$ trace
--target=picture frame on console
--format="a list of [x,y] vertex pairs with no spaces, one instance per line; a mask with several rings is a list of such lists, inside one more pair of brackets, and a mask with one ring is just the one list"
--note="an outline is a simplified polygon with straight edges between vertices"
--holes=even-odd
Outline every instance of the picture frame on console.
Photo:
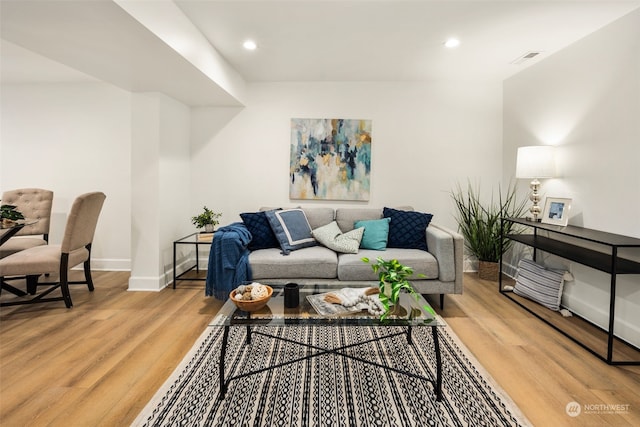
[[572,199],[568,198],[564,198],[546,197],[545,204],[541,220],[542,223],[564,226],[568,224],[569,211],[570,211]]

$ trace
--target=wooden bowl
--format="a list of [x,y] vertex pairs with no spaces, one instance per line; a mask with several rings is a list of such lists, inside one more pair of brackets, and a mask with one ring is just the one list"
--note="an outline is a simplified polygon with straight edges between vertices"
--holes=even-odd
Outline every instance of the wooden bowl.
[[230,297],[235,304],[239,309],[244,311],[251,312],[257,311],[264,307],[268,302],[272,296],[273,290],[270,286],[264,285],[267,289],[268,293],[267,296],[257,300],[242,300],[236,299],[235,294],[236,293],[235,289],[230,293]]

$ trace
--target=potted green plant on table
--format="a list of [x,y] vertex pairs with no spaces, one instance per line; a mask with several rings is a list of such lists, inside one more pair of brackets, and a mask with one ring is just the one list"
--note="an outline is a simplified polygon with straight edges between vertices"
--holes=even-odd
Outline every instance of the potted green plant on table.
[[3,225],[8,226],[14,223],[15,221],[25,219],[23,214],[17,210],[16,211],[16,206],[12,205],[5,204],[0,206],[0,219]]
[[502,230],[501,218],[514,217],[521,217],[525,211],[526,200],[518,201],[516,197],[516,189],[514,184],[509,185],[507,192],[503,195],[500,186],[498,190],[498,198],[497,202],[492,194],[488,203],[484,204],[481,200],[479,187],[475,188],[468,182],[466,192],[459,184],[451,194],[457,209],[456,219],[460,232],[464,238],[465,247],[479,260],[478,274],[481,279],[497,281],[499,273],[499,262],[502,254],[510,248],[513,242],[504,236],[517,232],[515,223],[506,222]]
[[198,229],[205,228],[205,232],[210,233],[214,231],[215,226],[219,224],[218,220],[222,215],[222,213],[216,213],[204,206],[202,213],[198,215],[191,218],[192,222]]
[[[421,310],[415,307],[408,313],[398,304],[401,292],[407,292],[419,302],[420,295],[413,288],[409,280],[413,273],[413,269],[400,263],[397,259],[387,261],[380,257],[378,257],[375,263],[370,265],[374,272],[378,274],[379,282],[379,299],[385,310],[380,316],[381,321],[386,320],[389,316],[415,318],[421,316]],[[436,317],[436,312],[428,305],[423,305],[422,310]],[[366,263],[370,263],[369,258],[365,257],[360,259]],[[422,274],[418,277],[425,277]]]

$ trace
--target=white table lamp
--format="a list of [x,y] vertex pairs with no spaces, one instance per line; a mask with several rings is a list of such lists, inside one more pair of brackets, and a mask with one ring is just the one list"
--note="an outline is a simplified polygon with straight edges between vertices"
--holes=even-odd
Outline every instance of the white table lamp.
[[529,146],[518,148],[517,155],[516,178],[531,178],[530,187],[532,191],[530,198],[533,204],[530,209],[534,221],[540,221],[541,210],[538,204],[540,200],[540,196],[539,192],[540,186],[539,178],[551,178],[555,176],[555,151],[553,146]]

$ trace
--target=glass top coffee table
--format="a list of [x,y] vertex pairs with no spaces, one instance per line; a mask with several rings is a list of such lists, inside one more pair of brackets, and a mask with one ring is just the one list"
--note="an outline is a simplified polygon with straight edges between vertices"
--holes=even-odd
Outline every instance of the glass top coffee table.
[[[209,325],[210,327],[224,327],[219,363],[220,399],[224,399],[226,392],[231,381],[316,357],[326,354],[333,354],[352,359],[384,369],[433,383],[437,401],[442,399],[442,367],[437,327],[445,324],[441,318],[425,312],[420,308],[428,304],[421,295],[417,301],[409,294],[401,294],[400,305],[405,314],[412,309],[419,309],[421,314],[413,319],[404,318],[379,320],[379,316],[371,315],[365,310],[354,312],[346,312],[340,307],[324,307],[322,302],[324,295],[342,289],[336,286],[314,285],[300,285],[299,290],[299,305],[294,308],[285,308],[284,286],[274,285],[272,296],[266,306],[259,310],[251,313],[238,309],[232,300],[229,298]],[[411,336],[413,327],[430,327],[433,339],[436,362],[436,378],[426,378],[415,373],[364,359],[344,351],[349,348],[405,334],[408,343],[413,345]],[[229,338],[230,327],[246,327],[245,345],[251,344],[251,337],[255,334],[307,347],[315,351],[279,364],[271,364],[264,368],[240,373],[226,377],[225,366],[235,366],[234,362],[225,359]],[[298,326],[321,327],[392,327],[389,334],[371,339],[334,348],[324,348],[308,343],[293,341],[264,331],[270,328],[255,328],[259,326],[276,327]],[[347,288],[366,288],[367,286],[348,285]],[[340,311],[337,313],[321,314],[328,311]]]

